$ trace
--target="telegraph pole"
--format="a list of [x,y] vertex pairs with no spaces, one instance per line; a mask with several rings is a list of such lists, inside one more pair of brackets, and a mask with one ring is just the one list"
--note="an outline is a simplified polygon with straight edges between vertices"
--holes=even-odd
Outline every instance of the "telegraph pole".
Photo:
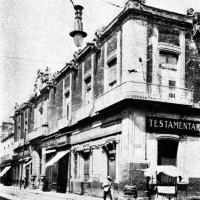
[[23,150],[22,160],[21,171],[20,185],[20,189],[21,191],[22,182],[23,172],[23,168],[24,154],[26,140],[27,126],[27,121],[25,121],[25,132],[24,137]]

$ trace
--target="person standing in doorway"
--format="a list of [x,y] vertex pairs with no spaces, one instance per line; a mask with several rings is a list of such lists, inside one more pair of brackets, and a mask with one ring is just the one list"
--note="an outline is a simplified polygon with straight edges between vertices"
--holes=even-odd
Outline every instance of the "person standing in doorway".
[[110,200],[112,200],[112,196],[111,191],[112,180],[110,176],[108,176],[106,181],[103,183],[104,195],[103,196],[104,200],[106,200],[108,194],[110,196]]

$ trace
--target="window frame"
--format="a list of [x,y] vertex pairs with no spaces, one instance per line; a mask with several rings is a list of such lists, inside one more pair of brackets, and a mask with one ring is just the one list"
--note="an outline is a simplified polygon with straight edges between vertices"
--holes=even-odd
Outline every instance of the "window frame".
[[[71,110],[72,98],[71,100],[72,96],[72,92],[71,88],[72,82],[72,76],[71,73],[67,74],[65,78],[63,80],[63,118],[65,118],[66,116],[67,120],[70,120],[71,118]],[[69,78],[69,85],[66,86],[66,82],[64,82],[68,80],[66,79]],[[69,94],[68,96],[67,98],[67,94]]]
[[[91,103],[92,103],[92,77],[91,70],[89,70],[87,74],[84,76],[83,83],[83,105],[87,105]],[[87,80],[90,79],[90,80],[87,84]]]
[[[83,154],[82,154],[84,162],[83,165],[84,169],[83,167],[83,178],[84,182],[88,182],[90,178],[90,174],[91,176],[90,171],[90,167],[91,157],[91,153],[89,152],[83,152]],[[87,172],[86,170],[87,168]]]

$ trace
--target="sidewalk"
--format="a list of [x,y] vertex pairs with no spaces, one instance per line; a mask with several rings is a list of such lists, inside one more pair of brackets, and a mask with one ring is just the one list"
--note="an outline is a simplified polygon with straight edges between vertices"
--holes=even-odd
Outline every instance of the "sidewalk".
[[14,200],[59,200],[63,199],[68,200],[99,200],[103,198],[94,197],[90,196],[78,195],[70,193],[64,193],[66,194],[61,193],[51,192],[44,192],[37,189],[20,189],[19,187],[11,186],[5,186],[1,184],[0,185],[0,196],[7,198],[5,199]]

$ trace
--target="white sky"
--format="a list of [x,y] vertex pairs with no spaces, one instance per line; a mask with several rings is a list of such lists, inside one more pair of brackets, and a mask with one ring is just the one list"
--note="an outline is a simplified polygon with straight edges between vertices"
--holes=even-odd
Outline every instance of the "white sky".
[[[57,70],[61,70],[65,65],[65,63],[72,60],[74,52],[77,50],[74,44],[73,39],[69,36],[69,32],[73,30],[74,18],[74,10],[70,0],[0,0],[0,20],[1,24],[0,31],[0,114],[0,122],[9,120],[9,116],[13,116],[13,109],[16,102],[20,104],[27,101],[33,92],[33,87],[38,69],[45,69],[48,65],[54,73]],[[106,1],[123,6],[126,0],[73,0],[74,3],[84,6],[83,15],[83,23],[84,29],[88,34],[85,42],[93,40],[95,30],[109,23],[122,9],[113,6],[107,3]],[[146,4],[152,6],[185,14],[187,9],[192,7],[196,11],[200,11],[200,0],[146,0]]]

